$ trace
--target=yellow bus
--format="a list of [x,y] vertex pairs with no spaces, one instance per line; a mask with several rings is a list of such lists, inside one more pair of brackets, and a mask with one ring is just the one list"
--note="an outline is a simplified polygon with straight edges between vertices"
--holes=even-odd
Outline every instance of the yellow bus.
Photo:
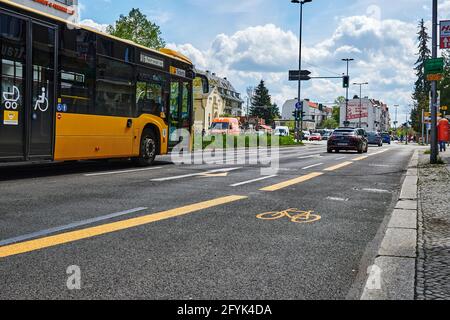
[[6,0],[0,0],[1,87],[0,124],[0,162],[27,161],[63,161],[118,158],[131,158],[141,165],[152,165],[156,155],[166,154],[179,142],[178,129],[185,129],[192,133],[193,111],[193,81],[196,75],[192,62],[184,56],[169,49],[153,50],[122,39],[116,38],[92,29],[71,24],[66,21]]

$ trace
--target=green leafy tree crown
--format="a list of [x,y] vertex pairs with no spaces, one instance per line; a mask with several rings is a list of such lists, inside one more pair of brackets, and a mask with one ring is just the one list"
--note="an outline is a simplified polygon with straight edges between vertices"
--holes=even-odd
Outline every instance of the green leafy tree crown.
[[162,39],[161,34],[160,27],[148,20],[146,15],[142,14],[139,9],[135,9],[133,8],[127,16],[121,15],[114,25],[108,25],[107,32],[112,35],[120,38],[129,40],[149,48],[160,49],[165,46],[165,41]]

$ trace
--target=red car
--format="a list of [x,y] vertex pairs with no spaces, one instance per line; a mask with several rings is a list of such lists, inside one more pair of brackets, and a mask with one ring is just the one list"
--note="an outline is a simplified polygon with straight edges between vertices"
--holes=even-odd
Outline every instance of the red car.
[[321,134],[317,133],[313,133],[313,135],[312,133],[309,139],[309,141],[322,141],[322,137]]

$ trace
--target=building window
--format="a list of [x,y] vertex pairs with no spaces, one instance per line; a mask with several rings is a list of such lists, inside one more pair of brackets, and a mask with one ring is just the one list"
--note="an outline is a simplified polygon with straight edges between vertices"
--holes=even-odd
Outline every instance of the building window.
[[73,4],[73,0],[55,0],[55,1],[63,4],[67,6],[73,6],[74,2]]

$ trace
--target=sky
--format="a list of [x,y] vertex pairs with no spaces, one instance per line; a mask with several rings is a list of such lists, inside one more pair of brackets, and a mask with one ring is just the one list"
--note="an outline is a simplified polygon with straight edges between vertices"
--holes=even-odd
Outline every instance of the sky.
[[[288,82],[288,70],[298,70],[299,25],[299,5],[293,4],[288,0],[228,0],[224,1],[198,0],[153,0],[149,1],[127,0],[80,0],[80,12],[82,23],[102,29],[115,22],[121,14],[126,14],[133,8],[138,8],[153,22],[159,25],[167,47],[178,50],[192,59],[197,68],[210,71],[230,80],[237,90],[245,97],[247,87],[256,85],[264,79],[275,103],[281,107],[285,101],[297,97],[297,82]],[[311,71],[313,76],[341,76],[346,70],[346,65],[341,58],[355,58],[350,67],[351,82],[367,82],[362,95],[383,101],[390,106],[399,105],[398,120],[404,122],[412,102],[411,97],[415,76],[413,68],[417,58],[417,26],[420,19],[425,19],[430,28],[432,0],[314,0],[304,5],[303,32],[303,68]],[[339,96],[345,95],[341,80],[316,80],[302,83],[302,98],[308,98],[319,103],[330,104]],[[440,0],[440,19],[450,19],[450,0]],[[352,85],[349,92],[350,98],[359,93],[359,87]],[[396,114],[391,107],[392,118]]]

